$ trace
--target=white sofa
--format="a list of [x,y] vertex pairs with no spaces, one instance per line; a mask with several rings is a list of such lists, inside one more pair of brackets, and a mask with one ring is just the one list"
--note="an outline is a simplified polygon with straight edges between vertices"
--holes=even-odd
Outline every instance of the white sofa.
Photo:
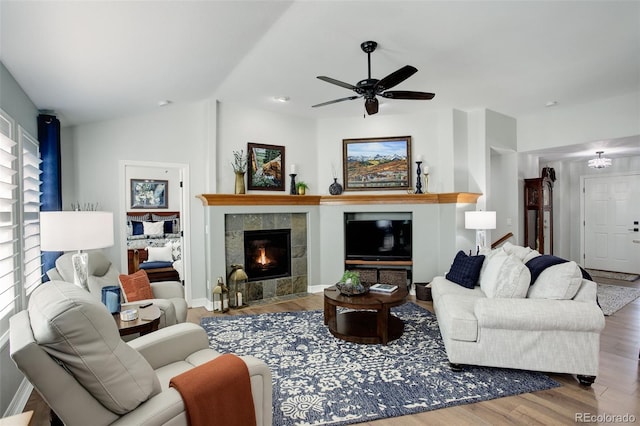
[[525,264],[540,254],[529,249],[508,244],[503,247],[486,253],[477,284],[469,289],[444,277],[435,277],[431,284],[433,304],[451,367],[457,369],[464,364],[572,374],[576,374],[581,384],[592,385],[598,372],[600,334],[605,325],[604,316],[597,303],[597,284],[576,274],[581,270],[573,261],[547,267],[530,286],[531,272]]

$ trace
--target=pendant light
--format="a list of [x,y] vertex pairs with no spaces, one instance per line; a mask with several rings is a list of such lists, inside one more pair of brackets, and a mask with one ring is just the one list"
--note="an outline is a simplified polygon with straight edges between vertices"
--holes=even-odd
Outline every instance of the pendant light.
[[612,165],[612,161],[610,158],[602,157],[602,155],[604,151],[596,151],[597,157],[592,159],[588,161],[588,167],[597,169],[609,167]]

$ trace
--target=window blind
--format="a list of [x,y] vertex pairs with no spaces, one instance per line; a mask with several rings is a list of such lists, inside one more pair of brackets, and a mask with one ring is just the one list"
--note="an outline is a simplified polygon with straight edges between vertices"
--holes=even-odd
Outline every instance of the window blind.
[[40,227],[39,223],[41,174],[40,165],[41,161],[39,151],[39,144],[35,139],[21,128],[19,128],[19,138],[22,151],[21,163],[22,200],[21,221],[23,229],[22,236],[21,264],[22,270],[24,295],[29,295],[42,281],[42,267],[40,245]]
[[12,139],[14,127],[12,121],[0,112],[0,336],[5,334],[8,329],[8,320],[11,315],[16,312],[16,302],[20,295],[20,281],[18,257],[19,253],[19,231],[17,210],[18,192],[18,178],[17,143]]

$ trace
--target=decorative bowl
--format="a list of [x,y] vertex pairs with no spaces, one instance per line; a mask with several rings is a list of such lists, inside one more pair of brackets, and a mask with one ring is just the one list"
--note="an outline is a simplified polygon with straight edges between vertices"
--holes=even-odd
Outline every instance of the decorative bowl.
[[361,295],[365,294],[369,292],[369,286],[360,283],[356,284],[339,282],[335,285],[342,295],[353,296]]

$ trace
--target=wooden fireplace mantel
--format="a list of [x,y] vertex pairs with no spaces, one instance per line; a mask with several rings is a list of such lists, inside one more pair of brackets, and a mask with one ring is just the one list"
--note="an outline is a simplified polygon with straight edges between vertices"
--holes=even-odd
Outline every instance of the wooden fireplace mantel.
[[294,195],[282,194],[274,195],[252,194],[202,194],[195,196],[201,200],[204,206],[249,206],[272,205],[356,205],[379,204],[439,204],[462,203],[475,203],[482,194],[478,193],[454,192],[449,193],[405,194],[364,194],[353,195],[349,194],[335,195]]

